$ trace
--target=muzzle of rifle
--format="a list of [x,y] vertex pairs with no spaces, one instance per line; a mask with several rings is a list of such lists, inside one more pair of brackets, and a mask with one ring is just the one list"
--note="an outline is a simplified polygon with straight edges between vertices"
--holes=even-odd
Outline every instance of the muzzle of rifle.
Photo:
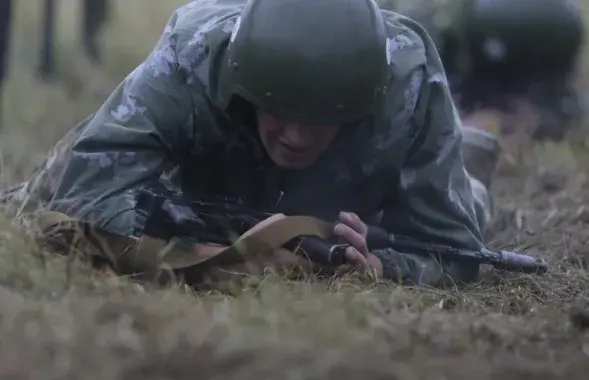
[[548,263],[543,259],[520,254],[508,251],[499,251],[500,260],[492,262],[492,264],[496,269],[533,274],[543,274],[547,272],[548,268]]

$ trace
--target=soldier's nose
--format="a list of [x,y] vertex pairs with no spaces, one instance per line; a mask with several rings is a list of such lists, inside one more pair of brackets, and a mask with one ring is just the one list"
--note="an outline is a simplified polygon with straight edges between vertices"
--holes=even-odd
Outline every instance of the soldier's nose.
[[288,123],[284,128],[284,137],[283,142],[289,145],[300,147],[307,147],[313,144],[313,135],[310,129],[306,126],[301,125],[293,123]]

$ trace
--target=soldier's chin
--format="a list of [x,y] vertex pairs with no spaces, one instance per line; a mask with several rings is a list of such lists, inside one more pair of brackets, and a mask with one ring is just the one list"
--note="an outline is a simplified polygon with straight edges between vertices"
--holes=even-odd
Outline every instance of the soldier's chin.
[[270,152],[270,156],[272,160],[279,168],[286,169],[303,169],[313,164],[317,159],[316,155],[308,154],[294,154],[287,152],[280,151]]

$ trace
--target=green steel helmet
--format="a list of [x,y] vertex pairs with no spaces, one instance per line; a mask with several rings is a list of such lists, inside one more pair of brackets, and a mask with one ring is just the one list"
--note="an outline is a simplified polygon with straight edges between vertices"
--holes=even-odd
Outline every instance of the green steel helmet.
[[226,108],[236,95],[246,100],[258,108],[279,117],[301,123],[339,125],[358,121],[374,112],[383,99],[388,81],[387,42],[386,25],[380,10],[374,0],[249,0],[237,20],[222,59],[219,77],[219,93],[222,107]]
[[463,18],[461,28],[471,49],[477,51],[490,61],[504,61],[521,69],[532,64],[550,69],[565,71],[574,64],[583,43],[584,27],[579,7],[574,5],[572,0],[466,0],[469,5],[462,10]]

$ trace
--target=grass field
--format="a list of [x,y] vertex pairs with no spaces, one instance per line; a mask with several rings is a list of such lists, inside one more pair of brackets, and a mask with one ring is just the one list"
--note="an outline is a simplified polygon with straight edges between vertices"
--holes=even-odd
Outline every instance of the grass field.
[[[521,164],[503,163],[494,187],[499,212],[492,246],[516,249],[548,259],[552,271],[543,277],[485,271],[480,282],[465,289],[444,290],[398,287],[384,282],[364,287],[350,280],[328,283],[295,283],[271,277],[233,297],[212,294],[196,295],[184,288],[152,289],[103,278],[80,265],[42,253],[19,227],[0,219],[0,379],[187,379],[191,378],[288,379],[332,379],[351,378],[382,379],[586,379],[589,372],[589,250],[589,185],[587,153],[567,144],[530,147]],[[108,54],[105,68],[91,67],[82,57],[75,38],[78,1],[61,0],[59,61],[61,80],[51,84],[39,83],[33,76],[38,29],[38,0],[19,1],[10,77],[3,106],[4,128],[0,133],[1,181],[3,186],[22,179],[69,126],[98,107],[118,81],[148,53],[173,9],[182,1],[130,0],[116,2],[116,17],[103,39]]]

